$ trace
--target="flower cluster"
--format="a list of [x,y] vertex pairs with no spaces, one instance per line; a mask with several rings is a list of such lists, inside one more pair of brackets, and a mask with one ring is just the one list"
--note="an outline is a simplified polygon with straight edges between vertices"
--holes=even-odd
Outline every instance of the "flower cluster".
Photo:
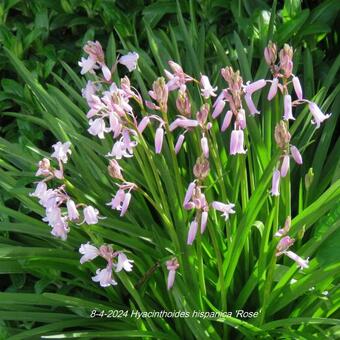
[[[269,102],[281,92],[283,101],[283,118],[276,126],[274,137],[281,154],[273,174],[271,194],[277,197],[280,193],[280,179],[288,175],[291,157],[297,164],[302,164],[302,157],[298,148],[290,143],[289,121],[295,119],[292,108],[307,103],[313,117],[312,123],[318,127],[331,114],[323,114],[316,104],[304,98],[299,78],[293,74],[293,49],[286,44],[278,54],[276,45],[270,42],[263,53],[272,74],[272,80],[261,79],[253,81],[244,81],[239,72],[228,66],[221,69],[221,74],[227,85],[218,92],[218,88],[212,84],[207,75],[201,74],[198,80],[185,73],[181,66],[173,61],[169,61],[170,70],[164,70],[165,77],[160,77],[153,82],[152,87],[148,92],[149,98],[143,98],[136,88],[131,86],[130,79],[126,76],[115,82],[113,76],[119,64],[124,65],[129,72],[136,69],[139,56],[135,51],[117,58],[111,69],[107,66],[103,49],[98,41],[89,41],[84,48],[86,55],[79,63],[81,74],[91,74],[82,94],[89,107],[87,115],[89,125],[88,132],[102,140],[108,135],[112,137],[112,149],[105,154],[109,159],[108,172],[118,188],[108,205],[122,217],[128,212],[133,190],[144,190],[123,176],[122,159],[132,158],[138,147],[144,146],[145,129],[154,125],[154,149],[156,155],[161,154],[164,147],[164,138],[179,131],[175,145],[170,147],[173,157],[181,151],[187,140],[196,140],[199,155],[193,168],[194,178],[188,187],[183,200],[183,208],[194,212],[194,217],[189,223],[187,245],[193,245],[199,229],[201,234],[205,232],[209,218],[209,210],[213,209],[221,213],[226,221],[235,211],[235,203],[215,201],[208,202],[205,193],[205,181],[209,175],[210,167],[209,159],[214,155],[215,148],[212,132],[213,122],[225,111],[221,124],[221,132],[226,131],[233,123],[230,135],[229,154],[234,156],[247,154],[247,121],[261,114],[255,104],[254,94],[270,84],[267,98]],[[52,228],[52,234],[65,240],[69,231],[68,221],[80,222],[92,224],[98,223],[99,213],[94,207],[75,203],[67,193],[65,183],[54,189],[47,188],[47,182],[53,179],[64,180],[64,167],[70,153],[70,142],[53,144],[54,151],[51,157],[57,160],[59,168],[53,168],[46,157],[41,161],[36,175],[45,177],[38,184],[32,196],[38,197],[40,204],[47,210],[44,219]],[[88,243],[81,245],[79,252],[83,255],[80,260],[81,265],[100,256],[108,263],[104,269],[98,269],[92,280],[105,287],[117,284],[112,272],[131,271],[133,261],[128,259],[122,251],[114,251],[111,246],[104,244],[98,248]],[[291,219],[287,219],[285,226],[275,234],[280,240],[277,246],[276,256],[284,254],[297,262],[302,269],[308,267],[308,259],[304,260],[288,249],[295,242],[288,235]],[[170,289],[174,283],[179,264],[177,257],[172,257],[164,263],[168,272],[167,288]],[[201,102],[195,114],[189,91],[191,85],[198,85]],[[171,95],[174,97],[178,115],[169,123],[168,118]],[[294,90],[296,99],[292,99],[290,92],[291,86]],[[142,118],[137,114],[137,110],[142,111]],[[78,210],[82,207],[83,219]]]
[[[295,118],[292,111],[293,107],[307,103],[311,112],[313,117],[312,124],[315,124],[318,129],[321,123],[325,120],[330,117],[330,114],[323,114],[320,109],[315,103],[303,98],[303,93],[299,78],[293,74],[293,48],[286,43],[277,56],[277,49],[276,44],[269,42],[268,46],[265,49],[264,54],[266,62],[270,68],[273,78],[271,81],[271,86],[267,98],[268,100],[272,100],[276,96],[278,89],[279,89],[284,97],[284,112],[283,119],[287,121],[290,120],[295,120]],[[297,99],[293,101],[288,89],[288,85],[292,83]],[[278,58],[279,64],[274,64]]]
[[[116,68],[116,64],[119,63],[127,67],[130,72],[136,69],[139,56],[136,52],[131,52],[119,58],[110,72],[104,71],[107,68],[104,62],[104,52],[99,42],[93,42],[89,41],[84,48],[84,51],[89,54],[87,61],[95,67],[89,68],[84,68],[84,59],[78,64],[83,67],[81,73],[89,72],[95,74],[96,65],[102,67],[104,79],[100,79],[95,82],[89,80],[86,86],[82,91],[82,95],[86,100],[89,107],[87,114],[90,126],[88,132],[92,135],[96,136],[101,139],[104,139],[106,134],[110,133],[115,141],[111,150],[106,156],[113,159],[110,161],[109,172],[112,177],[123,182],[120,186],[113,200],[108,204],[115,210],[120,211],[120,216],[124,215],[129,205],[131,197],[130,191],[137,187],[134,183],[130,183],[125,181],[121,173],[122,170],[117,161],[123,158],[128,158],[133,157],[133,149],[137,146],[138,142],[137,121],[133,111],[131,100],[135,102],[142,107],[143,103],[142,99],[138,91],[131,87],[129,78],[126,76],[121,79],[119,87],[112,79],[112,74]],[[109,88],[102,86],[106,83]]]
[[[289,130],[289,120],[295,120],[293,113],[293,107],[307,103],[312,114],[313,118],[311,122],[318,128],[323,121],[330,117],[330,114],[323,114],[320,109],[315,103],[303,98],[303,92],[299,78],[293,74],[293,48],[286,43],[278,54],[276,44],[269,42],[268,46],[265,48],[264,55],[266,62],[270,68],[273,78],[272,80],[268,80],[271,84],[267,98],[270,102],[276,96],[279,89],[283,96],[283,103],[284,109],[283,120],[276,126],[275,133],[275,140],[278,146],[282,150],[280,165],[280,170],[276,167],[273,174],[271,194],[275,197],[279,195],[280,178],[285,177],[288,173],[290,161],[290,156],[294,159],[296,163],[300,165],[303,163],[302,157],[296,146],[289,144],[291,137]],[[293,101],[289,89],[289,84],[292,84],[297,99]],[[280,61],[276,65],[276,59]]]
[[99,282],[100,286],[104,287],[108,287],[112,285],[117,285],[117,283],[112,276],[113,269],[117,273],[123,270],[128,272],[132,271],[133,263],[134,261],[127,258],[127,257],[123,252],[119,251],[114,251],[110,245],[103,245],[98,248],[92,245],[88,243],[80,245],[79,252],[83,255],[80,260],[80,264],[94,260],[98,256],[102,258],[107,261],[106,267],[102,269],[97,269],[96,275],[91,278],[95,282]]
[[59,142],[51,146],[55,149],[51,156],[59,162],[59,170],[52,167],[49,159],[45,158],[40,161],[36,176],[44,176],[45,178],[37,183],[35,191],[29,195],[39,199],[39,203],[44,207],[46,215],[42,220],[46,222],[52,227],[51,235],[66,240],[69,229],[68,221],[80,222],[81,218],[78,209],[79,207],[83,207],[83,221],[89,225],[97,223],[99,218],[99,211],[93,207],[82,204],[76,204],[67,193],[65,185],[63,184],[54,189],[48,188],[47,183],[55,178],[60,180],[64,178],[64,173],[63,164],[67,163],[69,154],[71,154],[70,146],[69,142],[63,143]]

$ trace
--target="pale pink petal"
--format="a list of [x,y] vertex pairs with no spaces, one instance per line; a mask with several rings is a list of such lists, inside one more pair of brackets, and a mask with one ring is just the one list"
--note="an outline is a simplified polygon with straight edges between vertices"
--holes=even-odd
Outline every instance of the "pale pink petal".
[[289,168],[290,161],[290,157],[287,155],[286,154],[283,158],[283,159],[280,172],[281,173],[281,177],[285,177],[287,175]]
[[292,145],[290,149],[292,156],[295,162],[300,165],[303,163],[302,157],[299,151],[296,147]]

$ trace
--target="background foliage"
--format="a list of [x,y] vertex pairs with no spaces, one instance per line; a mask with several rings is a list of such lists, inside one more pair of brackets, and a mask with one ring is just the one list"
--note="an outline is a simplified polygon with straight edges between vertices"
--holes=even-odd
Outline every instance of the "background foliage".
[[[230,334],[241,337],[295,335],[311,338],[318,334],[330,338],[338,334],[339,282],[339,210],[335,204],[339,197],[339,164],[340,144],[336,131],[340,105],[339,69],[340,65],[338,33],[340,3],[335,0],[303,2],[293,0],[276,3],[265,1],[119,1],[13,1],[3,1],[0,7],[0,41],[3,47],[0,52],[1,91],[0,96],[1,123],[0,154],[0,271],[1,275],[0,315],[2,336],[8,339],[25,339],[36,336],[64,333],[69,336],[93,338],[143,336],[186,338],[211,336],[215,338],[227,324]],[[210,75],[214,83],[222,66],[229,65],[240,70],[246,81],[266,76],[267,69],[262,59],[263,49],[269,38],[281,45],[288,41],[295,49],[295,73],[301,77],[306,97],[314,98],[325,111],[334,113],[321,129],[315,132],[306,118],[308,111],[302,111],[293,127],[298,146],[304,149],[305,163],[301,169],[293,169],[292,191],[293,228],[300,240],[305,232],[301,255],[313,256],[321,266],[294,289],[286,287],[296,268],[286,262],[276,268],[272,293],[266,302],[267,314],[261,325],[230,319],[217,322],[189,320],[184,324],[175,320],[87,320],[91,308],[124,309],[180,308],[183,302],[181,293],[189,288],[179,286],[171,296],[158,283],[165,280],[164,271],[158,270],[139,291],[132,290],[132,282],[138,281],[138,277],[119,277],[123,284],[117,288],[104,290],[89,283],[89,271],[95,267],[80,267],[77,247],[90,237],[82,227],[74,227],[67,243],[52,239],[47,226],[39,219],[43,212],[35,200],[28,197],[36,164],[56,140],[71,140],[75,147],[71,163],[67,166],[73,195],[103,208],[102,213],[111,217],[92,229],[99,238],[116,241],[119,245],[138,253],[139,258],[134,258],[139,272],[144,273],[155,264],[149,254],[161,255],[151,236],[160,220],[146,213],[143,198],[134,199],[133,212],[125,219],[116,218],[104,205],[109,199],[101,194],[113,190],[107,176],[105,160],[102,156],[109,148],[106,140],[102,143],[89,137],[86,131],[86,105],[79,93],[84,81],[79,78],[77,62],[82,54],[81,48],[86,40],[99,39],[113,60],[115,54],[135,50],[140,54],[140,73],[134,72],[135,79],[144,95],[157,75],[162,74],[168,60],[172,59],[180,63],[187,72],[198,76],[200,72]],[[268,265],[265,258],[263,263],[251,263],[248,269],[241,265],[236,268],[234,286],[229,293],[232,308],[256,309],[265,289],[262,276],[256,277],[251,268]],[[260,236],[275,217],[262,211],[255,221],[253,252],[264,251]],[[269,142],[273,124],[265,120],[263,114],[261,125],[267,127],[268,136],[259,136],[265,150],[262,154],[263,170],[270,160],[268,156],[274,148]],[[197,292],[197,300],[186,302],[193,307],[220,308],[220,296],[209,302]],[[183,188],[190,180],[190,170],[195,160],[180,159]],[[307,188],[303,179],[309,168],[313,168],[314,176],[311,186]],[[126,163],[130,175],[143,182],[140,174]],[[211,267],[207,266],[207,275],[212,282],[217,280]],[[262,98],[257,98],[268,113],[273,109]],[[262,185],[270,177],[263,171],[263,177],[254,180]],[[160,244],[167,245],[166,234],[160,233]],[[171,177],[163,179],[166,189],[171,184]],[[205,243],[205,253],[213,252],[212,246]],[[326,289],[330,291],[329,299],[321,294]],[[240,262],[248,263],[243,252]],[[236,183],[236,178],[231,174],[231,184]],[[165,169],[160,160],[157,167]]]

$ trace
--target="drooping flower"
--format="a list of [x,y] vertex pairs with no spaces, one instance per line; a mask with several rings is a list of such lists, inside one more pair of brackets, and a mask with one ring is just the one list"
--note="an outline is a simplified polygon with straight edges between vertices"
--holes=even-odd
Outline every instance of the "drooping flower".
[[63,221],[61,210],[55,203],[54,206],[52,206],[46,209],[46,216],[42,219],[43,221],[48,223],[48,225],[52,226],[56,224],[57,222],[62,221]]
[[190,75],[185,74],[181,66],[173,61],[170,60],[168,63],[173,73],[170,72],[166,70],[164,70],[165,74],[169,81],[168,81],[166,85],[167,85],[169,91],[173,91],[177,89],[182,87],[185,83],[193,80],[193,79]]
[[107,205],[111,207],[111,209],[115,210],[120,211],[120,217],[122,217],[126,212],[129,206],[131,199],[131,195],[130,191],[136,188],[136,184],[128,182],[124,182],[118,186],[119,190],[115,193],[117,194],[112,198],[111,202],[107,203]]
[[52,226],[51,234],[56,237],[61,238],[64,242],[67,238],[67,235],[70,229],[64,219],[59,219],[61,220],[56,221]]
[[66,203],[68,215],[68,217],[71,221],[78,220],[79,218],[79,213],[77,209],[74,201],[70,199],[68,199]]
[[176,272],[179,266],[178,260],[175,258],[172,259],[166,262],[166,265],[169,272],[168,274],[167,285],[167,289],[170,290],[173,286],[175,280]]
[[131,194],[129,191],[127,194],[126,192],[124,199],[122,203],[120,215],[120,217],[124,216],[129,206],[131,199]]
[[200,227],[201,234],[203,234],[206,228],[207,223],[208,219],[208,211],[203,211],[201,217],[201,229]]
[[98,98],[99,97],[95,96],[98,89],[98,88],[90,79],[86,84],[85,89],[84,87],[81,91],[82,95],[86,100],[89,106],[91,107],[94,103],[93,95],[94,96]]
[[128,133],[123,132],[123,137],[119,139],[121,140],[116,141],[110,153],[107,154],[108,157],[113,157],[118,160],[124,158],[122,157],[129,158],[133,157],[133,149],[137,144],[137,142],[131,140],[128,134]]
[[323,114],[319,107],[314,103],[313,102],[309,102],[309,108],[313,116],[312,124],[315,124],[317,129],[318,128],[319,128],[321,123],[325,120],[331,116],[331,114]]
[[150,118],[147,116],[143,117],[143,118],[138,125],[137,129],[139,133],[143,133],[143,132],[147,126],[150,122]]
[[103,75],[105,79],[105,80],[110,81],[111,79],[111,75],[112,77],[110,69],[106,66],[108,65],[103,64],[101,68],[102,70]]
[[306,260],[302,258],[293,252],[291,251],[285,251],[284,254],[296,262],[297,264],[301,269],[308,268],[309,266],[308,261],[309,263],[308,257]]
[[88,103],[90,110],[87,112],[86,117],[90,119],[91,118],[98,114],[102,111],[107,110],[107,108],[106,104],[102,101],[100,97],[94,94],[88,99]]
[[218,117],[222,112],[225,106],[225,100],[221,99],[222,100],[218,100],[216,106],[215,104],[214,110],[212,114],[212,118],[214,118],[214,119]]
[[295,119],[292,113],[292,103],[291,96],[289,95],[285,95],[284,98],[284,114],[283,119],[286,120],[290,120],[288,119],[294,120],[296,120]]
[[116,195],[112,198],[111,202],[107,203],[111,208],[111,209],[120,211],[125,198],[125,192],[123,189],[119,189],[116,193]]
[[221,130],[223,132],[228,128],[231,122],[233,115],[232,111],[230,110],[228,110],[226,114],[222,123]]
[[87,59],[83,58],[81,60],[78,64],[82,67],[81,74],[84,74],[88,72],[94,73],[94,69],[101,67],[104,77],[108,82],[111,78],[111,72],[105,63],[105,58],[103,50],[101,44],[97,41],[88,41],[84,47],[84,51],[89,55]]
[[203,97],[207,99],[211,97],[215,97],[216,96],[215,91],[217,90],[217,86],[213,88],[208,77],[206,75],[202,75],[201,78],[200,82],[201,84],[201,92]]
[[294,244],[295,240],[288,236],[286,236],[281,239],[280,240],[276,248],[276,256],[278,256],[285,252],[290,247]]
[[245,87],[245,93],[251,95],[255,92],[259,90],[265,86],[266,86],[266,80],[262,79],[261,79],[251,83],[247,83],[247,85]]
[[68,154],[71,154],[70,145],[72,144],[69,142],[62,143],[59,141],[55,144],[51,146],[54,148],[54,152],[51,155],[52,158],[56,158],[59,161],[63,161],[61,162],[66,163],[68,159]]
[[186,117],[182,117],[174,120],[169,126],[169,130],[172,131],[176,129],[177,128],[181,128],[188,129],[196,127],[200,124],[199,123],[197,120],[190,119],[184,118]]
[[230,214],[234,214],[236,212],[233,210],[236,204],[230,203],[226,204],[221,202],[215,201],[211,203],[212,208],[223,213],[222,214],[226,221],[228,219]]
[[162,126],[159,126],[156,131],[155,136],[155,152],[156,154],[160,154],[162,149],[163,142],[164,136],[164,130]]
[[260,113],[257,109],[252,99],[251,94],[247,93],[246,93],[244,97],[246,103],[248,108],[251,115],[260,114]]
[[245,111],[244,109],[240,109],[237,113],[237,117],[236,122],[237,120],[237,124],[241,129],[245,129],[246,127],[246,120]]
[[85,222],[89,225],[96,224],[98,223],[98,219],[99,211],[93,207],[91,206],[86,206],[83,210],[84,218]]
[[279,82],[277,77],[276,77],[272,80],[271,84],[268,94],[267,99],[269,100],[267,101],[271,101],[274,98],[277,93],[278,86],[278,82]]
[[281,170],[280,171],[281,177],[285,177],[287,175],[289,168],[290,163],[290,159],[289,155],[284,155],[281,166]]
[[183,144],[185,138],[184,134],[180,134],[175,145],[175,153],[177,154],[180,150]]
[[187,240],[187,244],[190,245],[192,245],[193,241],[195,240],[198,228],[198,224],[196,220],[195,220],[190,223],[190,225]]
[[79,253],[83,255],[80,260],[81,265],[82,264],[86,262],[91,261],[100,255],[100,251],[94,246],[89,244],[89,242],[85,243],[87,244],[81,244],[80,248],[79,249]]
[[298,99],[301,100],[303,99],[303,94],[302,89],[299,78],[295,76],[294,75],[292,79],[294,90]]
[[96,60],[90,56],[87,58],[82,57],[80,61],[79,60],[78,65],[82,68],[80,73],[83,75],[89,72],[94,74],[94,70],[99,68],[98,67],[96,64]]
[[195,181],[190,183],[186,192],[183,204],[184,208],[185,207],[187,203],[191,200],[195,187],[196,189],[196,185]]
[[231,132],[230,147],[230,154],[232,155],[241,154],[245,154],[246,152],[244,149],[244,134],[243,130],[234,130]]
[[125,254],[121,252],[118,255],[118,261],[116,265],[115,272],[119,272],[123,269],[128,272],[132,271],[133,265],[131,264],[135,261],[131,260],[129,260]]
[[90,127],[88,130],[88,132],[92,135],[97,136],[101,139],[103,139],[105,138],[104,133],[108,132],[110,130],[106,128],[104,119],[102,118],[98,118],[94,120],[90,119],[89,121]]
[[297,164],[301,165],[303,162],[302,157],[299,151],[296,146],[292,145],[290,148],[291,153],[294,160]]
[[126,55],[124,55],[119,58],[118,62],[128,68],[129,72],[131,72],[137,68],[137,62],[139,58],[139,57],[138,53],[134,52],[130,52]]
[[40,181],[39,183],[38,181],[36,188],[34,192],[29,194],[29,196],[40,198],[42,198],[45,194],[47,190],[47,185],[44,181]]
[[271,195],[274,196],[279,196],[280,194],[279,190],[280,180],[280,171],[277,169],[275,169],[272,180],[272,184]]
[[99,282],[100,286],[103,287],[108,287],[111,285],[117,285],[117,283],[112,277],[112,268],[109,266],[105,267],[107,268],[101,269],[97,269],[96,274],[96,275],[92,277],[92,280],[95,282]]

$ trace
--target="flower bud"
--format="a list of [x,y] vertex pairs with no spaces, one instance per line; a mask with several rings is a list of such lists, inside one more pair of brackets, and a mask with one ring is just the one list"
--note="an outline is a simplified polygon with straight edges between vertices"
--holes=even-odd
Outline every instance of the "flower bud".
[[246,85],[245,89],[246,93],[250,94],[250,95],[259,90],[265,86],[266,86],[266,81],[265,79],[261,79],[254,82],[247,85]]
[[275,96],[277,92],[278,86],[278,79],[277,77],[273,79],[271,84],[269,92],[267,97],[268,101],[271,101]]
[[147,116],[143,117],[143,118],[138,125],[137,129],[139,133],[142,133],[150,122],[150,118]]
[[222,112],[225,106],[225,101],[222,99],[218,101],[216,105],[212,114],[212,118],[214,118],[214,119],[218,117]]
[[124,180],[121,172],[122,170],[118,163],[115,159],[111,159],[109,164],[108,166],[108,170],[109,174],[112,178],[117,179]]
[[197,112],[196,117],[198,122],[202,125],[204,125],[206,123],[208,116],[210,107],[209,104],[206,104],[202,105],[199,112]]
[[153,84],[153,91],[149,91],[150,96],[155,100],[156,100],[160,107],[161,111],[167,112],[168,92],[168,88],[163,77],[159,77]]
[[280,182],[280,171],[276,169],[274,172],[272,180],[272,184],[271,195],[274,196],[279,196],[280,194],[279,190]]
[[292,80],[293,84],[294,90],[298,99],[301,100],[303,99],[303,94],[301,85],[300,81],[298,77],[294,76]]
[[252,99],[251,94],[247,93],[246,94],[244,97],[246,103],[248,108],[251,115],[260,114],[260,113],[257,109],[255,105],[255,104]]
[[280,121],[280,123],[276,125],[274,134],[275,140],[277,144],[281,149],[285,149],[288,143],[290,142],[291,136],[287,128],[287,126],[285,122],[284,121]]
[[179,265],[177,258],[173,258],[165,263],[169,272],[168,275],[167,284],[167,288],[168,290],[171,289],[174,283],[176,274],[176,270],[178,269]]
[[163,142],[164,136],[164,129],[162,127],[158,127],[155,134],[155,152],[156,154],[160,154],[162,149]]
[[302,157],[298,149],[293,145],[292,145],[290,149],[292,156],[296,163],[300,165],[303,163]]
[[45,158],[43,158],[40,162],[39,160],[38,169],[35,175],[36,176],[41,176],[39,175],[47,176],[51,174],[51,168],[49,159]]
[[274,64],[276,60],[277,56],[277,49],[276,44],[269,41],[268,45],[267,46],[264,51],[264,56],[267,64],[270,66]]
[[179,90],[178,93],[178,95],[176,101],[176,106],[178,110],[182,115],[186,117],[190,117],[191,115],[191,106],[190,99],[186,90],[186,86],[184,85],[182,85]]
[[288,78],[292,75],[293,63],[292,59],[293,57],[293,51],[292,47],[287,44],[285,44],[283,50],[282,48],[279,54],[280,60],[280,65],[281,69],[284,73],[284,75],[287,79]]
[[188,234],[187,243],[188,245],[192,245],[192,244],[196,237],[198,226],[198,224],[196,220],[195,220],[191,222]]
[[289,168],[290,159],[289,155],[285,155],[283,158],[280,172],[281,176],[281,177],[285,177],[287,175]]
[[195,177],[198,179],[203,180],[208,176],[210,169],[210,167],[209,162],[203,155],[198,158],[197,159],[196,163],[193,168],[193,172]]
[[88,41],[84,47],[83,49],[86,53],[100,64],[103,64],[104,62],[104,53],[101,44],[97,41]]
[[208,139],[206,137],[202,137],[201,140],[201,146],[203,153],[206,158],[209,158],[209,148]]
[[293,246],[293,244],[295,240],[289,237],[290,236],[284,236],[279,242],[276,249],[276,256],[278,256],[282,254],[282,252],[286,251],[292,244]]
[[200,227],[201,234],[203,234],[206,228],[207,223],[208,219],[208,213],[207,211],[203,211],[201,217],[201,229]]
[[230,110],[228,110],[225,116],[221,127],[221,131],[224,132],[229,126],[231,122],[233,115],[232,111]]
[[310,187],[313,181],[314,177],[314,175],[313,168],[310,168],[308,172],[305,176],[305,185],[307,191]]
[[175,153],[177,154],[180,150],[183,144],[185,137],[185,135],[184,134],[180,134],[177,140],[175,147]]
[[67,206],[68,217],[71,221],[78,220],[79,218],[79,213],[77,209],[74,201],[70,199],[68,199],[66,204]]
[[292,113],[292,103],[291,96],[289,95],[285,95],[284,98],[284,114],[283,119],[286,120],[290,120],[288,119],[295,120]]

